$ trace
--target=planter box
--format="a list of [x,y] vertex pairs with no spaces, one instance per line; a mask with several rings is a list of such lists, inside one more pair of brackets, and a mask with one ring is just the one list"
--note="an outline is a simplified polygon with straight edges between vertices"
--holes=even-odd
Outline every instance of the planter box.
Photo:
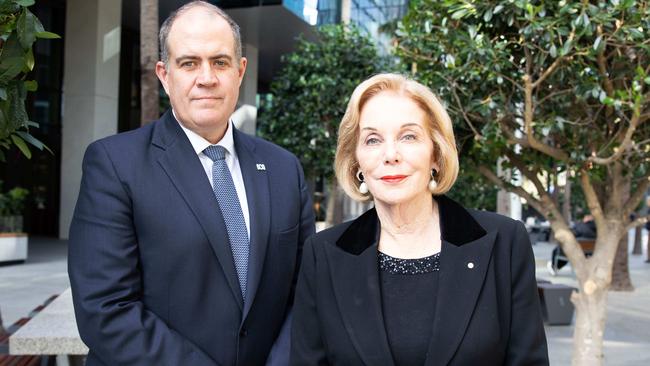
[[5,262],[24,261],[27,259],[28,237],[26,233],[0,233],[0,263]]

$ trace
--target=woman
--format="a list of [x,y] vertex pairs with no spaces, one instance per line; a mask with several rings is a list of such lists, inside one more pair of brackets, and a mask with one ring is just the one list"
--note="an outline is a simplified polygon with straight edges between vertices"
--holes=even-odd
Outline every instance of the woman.
[[458,173],[458,158],[450,119],[435,95],[423,85],[395,74],[381,74],[368,79],[355,89],[340,126],[335,168],[340,183],[348,195],[357,200],[374,200],[375,207],[353,221],[336,226],[312,236],[305,245],[294,308],[291,363],[296,365],[548,365],[548,356],[536,287],[534,259],[525,228],[521,223],[495,214],[465,209],[444,195],[452,186]]

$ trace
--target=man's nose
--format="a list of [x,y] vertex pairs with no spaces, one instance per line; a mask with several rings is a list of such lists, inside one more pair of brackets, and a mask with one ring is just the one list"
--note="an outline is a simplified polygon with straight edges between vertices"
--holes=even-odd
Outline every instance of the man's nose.
[[199,74],[197,78],[197,84],[201,86],[212,86],[218,84],[218,78],[216,72],[208,65],[202,65],[199,71]]

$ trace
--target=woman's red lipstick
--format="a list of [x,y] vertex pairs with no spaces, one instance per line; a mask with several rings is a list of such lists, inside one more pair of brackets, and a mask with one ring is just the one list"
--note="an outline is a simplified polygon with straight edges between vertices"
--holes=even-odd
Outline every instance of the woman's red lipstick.
[[407,177],[406,175],[388,175],[386,176],[382,176],[380,179],[386,182],[393,183],[397,183],[401,181]]

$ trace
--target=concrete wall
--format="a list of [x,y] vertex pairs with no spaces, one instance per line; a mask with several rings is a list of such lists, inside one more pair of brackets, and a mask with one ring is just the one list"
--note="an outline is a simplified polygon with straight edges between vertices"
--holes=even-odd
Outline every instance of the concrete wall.
[[118,104],[121,9],[121,0],[68,0],[66,18],[63,91],[61,191],[59,233],[60,238],[67,238],[71,219],[79,190],[83,153],[90,142],[117,132],[118,120]]

